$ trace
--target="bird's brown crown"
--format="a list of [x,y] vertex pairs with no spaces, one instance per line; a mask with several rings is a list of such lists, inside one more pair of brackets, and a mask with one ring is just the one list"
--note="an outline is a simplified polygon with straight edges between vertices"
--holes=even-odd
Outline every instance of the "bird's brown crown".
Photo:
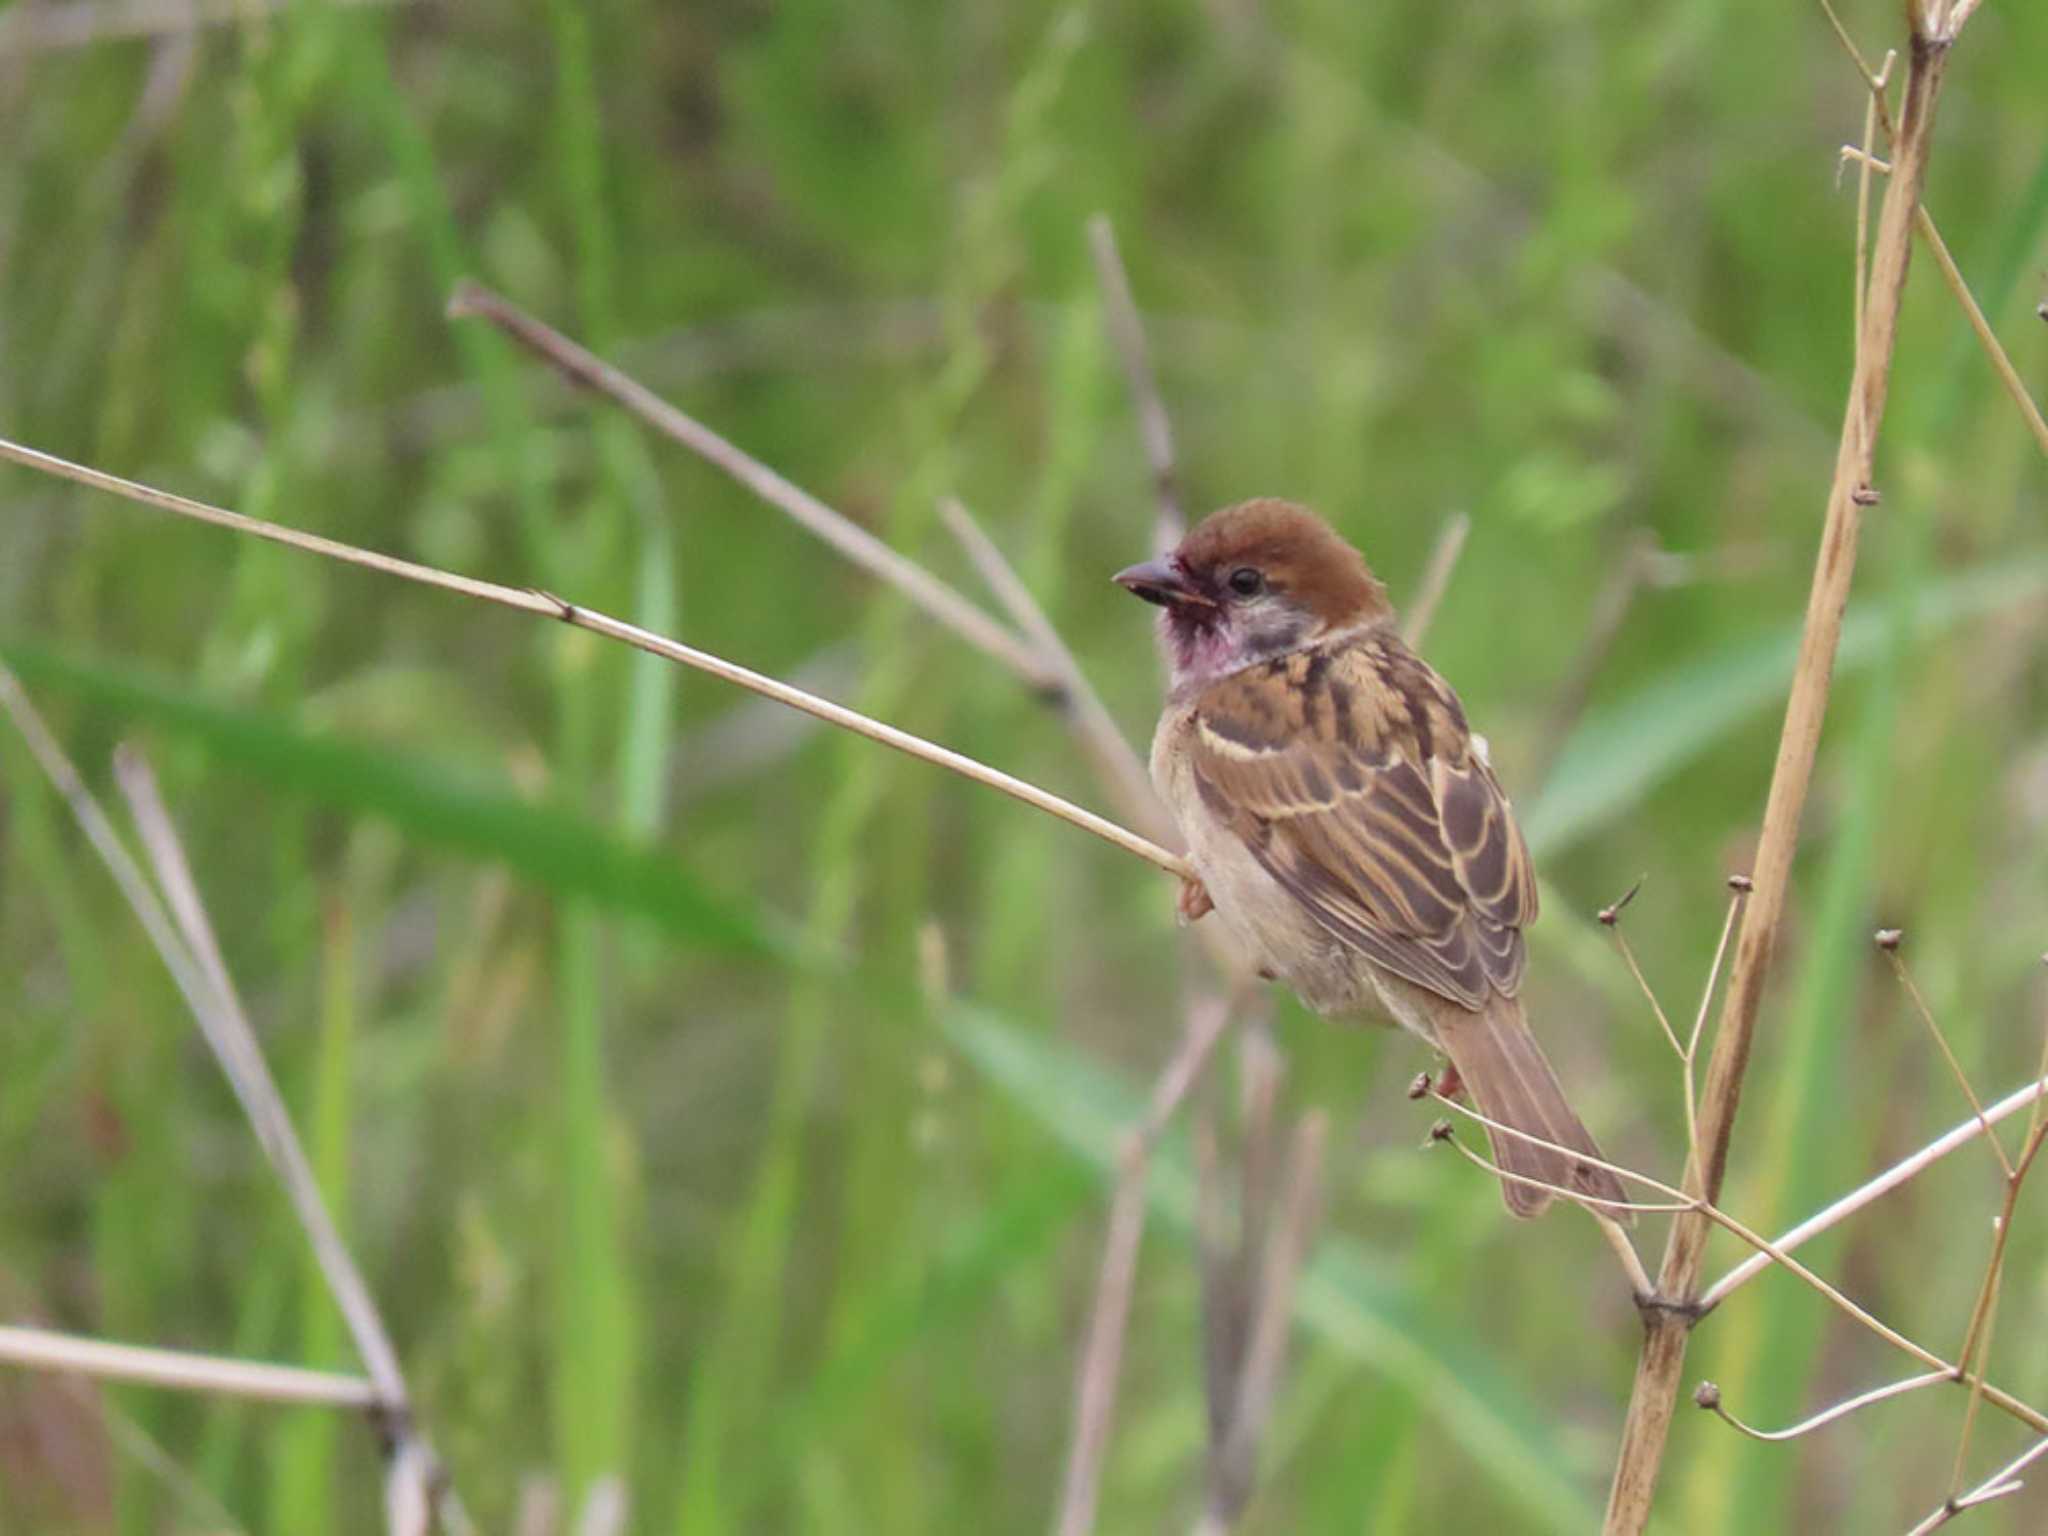
[[1266,588],[1307,610],[1326,628],[1349,627],[1393,614],[1384,589],[1358,551],[1309,508],[1273,497],[1244,501],[1215,512],[1190,531],[1174,553],[1174,563],[1189,581],[1215,594],[1225,592],[1234,573],[1245,568],[1258,572]]

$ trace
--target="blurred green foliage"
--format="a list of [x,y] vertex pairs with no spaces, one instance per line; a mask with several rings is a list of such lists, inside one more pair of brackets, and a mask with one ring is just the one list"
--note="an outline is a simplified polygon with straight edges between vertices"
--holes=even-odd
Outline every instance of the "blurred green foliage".
[[[1853,196],[1834,160],[1864,115],[1857,82],[1817,10],[1776,4],[1192,5],[290,5],[227,25],[38,45],[39,26],[112,12],[21,0],[0,10],[0,433],[262,516],[627,614],[1099,804],[1067,737],[1024,692],[746,494],[439,312],[454,279],[472,273],[604,350],[741,444],[966,585],[933,503],[961,494],[1023,570],[1135,739],[1157,706],[1147,619],[1103,578],[1145,549],[1149,482],[1092,281],[1082,225],[1107,210],[1133,271],[1195,505],[1287,493],[1333,514],[1402,597],[1454,509],[1474,528],[1430,640],[1521,802],[1547,878],[1531,1010],[1611,1152],[1671,1173],[1683,1138],[1674,1063],[1589,915],[1647,870],[1629,932],[1669,1007],[1688,1018],[1762,799],[1848,371]],[[624,1478],[637,1530],[1040,1530],[1056,1496],[1114,1137],[1180,1027],[1171,895],[1154,873],[1011,803],[582,636],[6,471],[0,487],[0,643],[95,784],[124,736],[159,763],[235,972],[465,1496],[488,1530],[509,1527],[527,1478]],[[1919,982],[1986,1096],[2024,1079],[2040,1043],[2048,806],[2042,464],[1926,262],[1913,276],[1863,569],[1728,1198],[1757,1225],[1780,1225],[1960,1117],[1960,1100],[1866,939],[1902,925]],[[1326,1025],[1283,1009],[1290,1102],[1332,1111],[1331,1196],[1248,1530],[1570,1530],[1597,1510],[1632,1368],[1635,1315],[1588,1223],[1511,1226],[1472,1169],[1420,1153],[1409,1045]],[[112,1337],[327,1365],[349,1358],[284,1205],[141,935],[11,732],[0,731],[0,1284],[8,1314]],[[370,1437],[326,1416],[0,1376],[0,1531],[367,1529],[377,1510]],[[1954,59],[1928,199],[2023,374],[2048,387],[2048,333],[2032,316],[2048,251],[2048,11],[1992,0]],[[1778,1448],[1681,1416],[1666,1469],[1667,1530],[1899,1529],[1945,1493],[1961,1401],[1927,1392]],[[1192,1512],[1204,1429],[1185,1145],[1162,1149],[1103,1504],[1104,1530],[1157,1529]],[[1957,1346],[1995,1209],[1990,1158],[1966,1155],[1821,1243],[1810,1258],[1932,1348]],[[1702,1329],[1690,1367],[1770,1426],[1908,1368],[1786,1278],[1766,1278]],[[2030,1199],[2011,1253],[1996,1374],[2022,1396],[2048,1395],[2048,1211]],[[1660,551],[1609,644],[1588,650],[1603,592],[1645,537]],[[2039,1530],[2039,1492],[1969,1517],[1981,1530]],[[1891,42],[1895,7],[1844,8],[1867,52]],[[934,1007],[917,959],[935,931],[956,1002]],[[1987,1416],[1978,1466],[2023,1443]]]

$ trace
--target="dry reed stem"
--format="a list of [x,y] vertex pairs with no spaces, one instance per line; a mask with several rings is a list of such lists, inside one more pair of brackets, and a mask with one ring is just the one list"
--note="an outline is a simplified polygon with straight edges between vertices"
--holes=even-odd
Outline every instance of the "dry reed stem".
[[381,1400],[378,1388],[364,1377],[303,1368],[119,1343],[26,1327],[0,1326],[0,1362],[32,1369],[162,1388],[290,1404],[326,1406],[363,1412],[374,1410]]
[[[1968,9],[1937,4],[1934,15],[1915,15],[1903,99],[1896,131],[1895,170],[1886,187],[1848,400],[1802,637],[1757,852],[1753,894],[1744,916],[1701,1104],[1700,1129],[1704,1160],[1687,1185],[1710,1205],[1719,1194],[1777,930],[1785,908],[1800,824],[1824,718],[1843,615],[1851,591],[1863,504],[1869,499],[1875,446],[1883,415],[1918,206],[1926,173],[1936,105],[1950,47]],[[1645,1336],[1613,1477],[1604,1528],[1608,1536],[1637,1536],[1647,1527],[1680,1383],[1711,1220],[1704,1210],[1675,1219],[1658,1277],[1658,1294],[1668,1305],[1645,1312]]]
[[1448,517],[1434,544],[1417,585],[1416,594],[1409,606],[1402,628],[1403,641],[1412,648],[1419,649],[1447,590],[1470,531],[1470,515],[1460,510]]
[[231,985],[216,983],[211,968],[220,961],[181,851],[144,768],[137,782],[139,758],[130,753],[122,774],[158,873],[183,921],[197,921],[200,937],[179,934],[164,905],[10,670],[0,663],[0,709],[9,715],[105,864],[183,996],[286,1192],[370,1375],[373,1425],[388,1448],[388,1476],[395,1481],[427,1468],[421,1490],[451,1532],[466,1533],[470,1526],[459,1500],[438,1471],[438,1461],[417,1434],[407,1390],[391,1343],[362,1279],[329,1216],[279,1095]]
[[355,1345],[383,1401],[383,1411],[402,1420],[410,1416],[410,1399],[394,1346],[367,1287],[334,1222],[225,965],[186,858],[152,770],[139,751],[125,744],[116,753],[116,773],[160,887],[189,950],[212,986],[214,1007],[196,1010],[203,1035],[217,1059],[288,1196]]
[[1148,770],[1103,703],[1068,646],[1010,562],[959,499],[947,496],[940,503],[941,517],[990,590],[1057,681],[1060,698],[1073,731],[1117,809],[1132,826],[1164,846],[1180,842],[1178,830],[1153,787]]
[[0,458],[191,518],[322,556],[570,625],[696,669],[1000,792],[1088,832],[1183,879],[1193,874],[1185,859],[1123,827],[1014,776],[762,674],[537,589],[516,588],[448,572],[271,523],[129,481],[0,438]]
[[503,297],[473,282],[459,283],[445,307],[449,319],[481,318],[558,369],[569,381],[608,399],[717,468],[820,538],[857,566],[889,584],[953,632],[1002,663],[1036,689],[1054,688],[1060,683],[1030,647],[949,584],[613,366]]
[[1239,1516],[1255,1485],[1257,1455],[1279,1382],[1300,1265],[1306,1256],[1317,1218],[1327,1120],[1321,1112],[1311,1112],[1296,1129],[1279,1226],[1268,1243],[1258,1277],[1254,1311],[1220,1447],[1211,1458],[1208,1503],[1200,1530],[1227,1531]]
[[1121,360],[1151,473],[1157,506],[1153,539],[1155,549],[1164,552],[1176,546],[1188,528],[1181,502],[1171,424],[1154,374],[1140,316],[1117,244],[1113,226],[1106,214],[1097,214],[1088,221],[1087,235],[1103,301],[1107,330]]
[[1144,1122],[1126,1135],[1118,1154],[1118,1175],[1087,1337],[1076,1378],[1073,1440],[1067,1457],[1055,1530],[1059,1536],[1084,1536],[1093,1529],[1102,1466],[1106,1460],[1126,1328],[1144,1225],[1146,1182],[1151,1147],[1199,1075],[1229,1023],[1228,1009],[1213,1000],[1192,1010],[1182,1042],[1155,1083]]
[[[2035,1081],[1988,1108],[1981,1120],[1974,1116],[1779,1236],[1772,1246],[1789,1252],[1820,1235],[1890,1192],[1910,1182],[1931,1165],[1983,1134],[1986,1124],[1994,1125],[2019,1111],[2039,1104],[2048,1094],[2048,1081]],[[1728,1273],[1700,1294],[1698,1305],[1702,1313],[1713,1310],[1735,1291],[1771,1266],[1769,1255],[1760,1252],[1732,1267]]]

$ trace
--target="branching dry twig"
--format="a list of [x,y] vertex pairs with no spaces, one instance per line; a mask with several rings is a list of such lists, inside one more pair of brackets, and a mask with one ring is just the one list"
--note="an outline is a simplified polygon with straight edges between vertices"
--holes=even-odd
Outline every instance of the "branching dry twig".
[[[1779,1236],[1772,1246],[1788,1253],[1825,1232],[1888,1193],[1914,1180],[1933,1164],[1983,1134],[1986,1123],[1993,1125],[2048,1098],[2048,1080],[2026,1085],[1987,1109],[1982,1119],[1974,1116]],[[1739,1263],[1700,1295],[1698,1305],[1703,1314],[1719,1306],[1728,1296],[1771,1266],[1770,1256],[1760,1252]]]
[[[161,880],[187,933],[183,936],[12,673],[0,663],[0,706],[11,718],[103,860],[178,987],[229,1082],[263,1149],[282,1182],[369,1373],[374,1393],[369,1415],[387,1450],[387,1488],[394,1515],[417,1506],[435,1511],[450,1532],[467,1532],[468,1518],[415,1427],[409,1394],[387,1332],[323,1201],[281,1099],[227,977],[175,835],[140,758],[130,755],[122,774]],[[392,1529],[415,1530],[409,1521]]]
[[[1743,919],[1698,1119],[1703,1159],[1686,1186],[1710,1204],[1718,1198],[1777,931],[1786,905],[1791,868],[1825,712],[1844,611],[1851,588],[1863,508],[1872,501],[1873,457],[1888,391],[1891,362],[1940,89],[1948,55],[1970,7],[1933,0],[1931,12],[1913,11],[1910,55],[1895,139],[1895,169],[1886,189],[1857,342],[1854,368],[1803,633],[1757,851],[1753,895]],[[1647,1526],[1681,1379],[1711,1221],[1705,1210],[1676,1217],[1658,1276],[1658,1294],[1668,1305],[1646,1313],[1644,1342],[1615,1469],[1605,1524],[1606,1536],[1638,1536]]]
[[2018,1479],[2018,1474],[2034,1462],[2048,1455],[2048,1438],[2038,1442],[1964,1495],[1951,1497],[1909,1532],[1907,1536],[1927,1536],[1966,1510],[2009,1496],[2020,1491],[2024,1485]]
[[1896,928],[1878,931],[1875,941],[1913,1005],[1984,1133],[1984,1137],[2006,1180],[2012,1180],[2014,1168],[1985,1114],[1984,1108],[1946,1037],[1913,980],[1899,949],[1902,935]]
[[[1692,1215],[1722,1228],[1813,1289],[1838,1310],[1886,1342],[1953,1381],[1983,1392],[1983,1398],[2028,1426],[2048,1433],[2048,1415],[1922,1346],[1870,1313],[1805,1265],[1718,1207],[1641,1172],[1589,1157],[1541,1137],[1507,1126],[1440,1094],[1430,1094],[1437,1102],[1490,1129],[1547,1149],[1563,1152],[1670,1197],[1667,1203],[1610,1202],[1505,1169],[1457,1139],[1447,1122],[1438,1122],[1431,1139],[1448,1142],[1469,1161],[1497,1176],[1589,1207]],[[1653,1317],[1669,1306],[1654,1296],[1644,1310]],[[1691,1309],[1694,1321],[1699,1314],[1696,1306]]]

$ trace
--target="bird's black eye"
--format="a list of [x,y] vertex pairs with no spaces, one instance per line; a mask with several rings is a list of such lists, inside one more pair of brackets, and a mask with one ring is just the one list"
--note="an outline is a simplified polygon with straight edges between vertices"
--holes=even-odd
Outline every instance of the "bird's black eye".
[[1264,588],[1264,579],[1261,572],[1254,568],[1247,566],[1238,568],[1231,573],[1228,579],[1228,584],[1234,593],[1244,597],[1256,596]]

